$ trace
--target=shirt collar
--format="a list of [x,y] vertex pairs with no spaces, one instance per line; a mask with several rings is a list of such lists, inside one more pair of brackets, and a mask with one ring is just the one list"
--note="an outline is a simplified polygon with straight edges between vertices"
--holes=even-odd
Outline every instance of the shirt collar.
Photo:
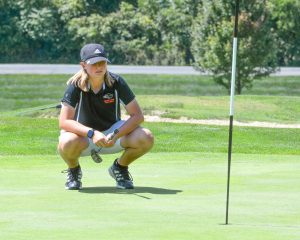
[[[87,87],[90,92],[91,90],[91,85],[89,81],[87,84]],[[106,87],[106,86],[105,82],[103,82],[102,89],[99,90],[102,91],[100,90],[104,91]]]

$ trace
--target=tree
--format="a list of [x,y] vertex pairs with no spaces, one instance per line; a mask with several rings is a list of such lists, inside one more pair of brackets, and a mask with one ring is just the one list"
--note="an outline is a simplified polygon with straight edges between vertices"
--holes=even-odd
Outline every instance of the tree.
[[22,36],[18,29],[18,21],[19,9],[17,4],[12,1],[8,2],[4,0],[0,0],[0,20],[1,24],[0,31],[0,62],[9,62],[14,61],[14,55],[20,55],[22,50],[27,49],[26,43],[19,41]]
[[18,30],[22,35],[21,41],[29,44],[30,48],[22,51],[26,52],[27,57],[21,59],[26,62],[69,62],[68,50],[67,50],[70,45],[68,32],[65,29],[65,23],[59,12],[55,1],[31,0],[18,0],[17,4],[19,8],[18,25]]
[[278,54],[277,57],[279,66],[300,66],[300,33],[300,0],[272,0],[269,5],[271,13],[272,24],[272,28],[275,34],[275,38],[277,43],[278,49]]
[[69,31],[74,33],[73,35],[75,39],[82,39],[83,43],[92,42],[100,42],[106,47],[110,60],[115,64],[150,64],[153,57],[153,53],[155,53],[155,48],[153,45],[156,41],[158,30],[155,29],[154,23],[148,16],[141,13],[132,5],[122,1],[119,11],[110,13],[104,17],[99,14],[93,14],[72,19],[69,23]]
[[[215,81],[229,90],[230,85],[232,50],[232,35],[234,23],[234,12],[235,6],[233,1],[220,0],[204,1],[200,8],[198,16],[195,20],[193,28],[193,42],[192,47],[195,60],[195,65],[199,70],[211,72]],[[276,66],[276,46],[274,40],[274,33],[270,32],[269,12],[266,6],[266,0],[262,1],[256,0],[247,0],[240,4],[238,49],[236,89],[237,93],[241,94],[243,88],[251,88],[253,80],[266,76],[275,70]]]
[[154,62],[163,65],[190,65],[193,61],[193,56],[191,52],[191,29],[193,18],[197,15],[197,11],[200,0],[139,0],[139,10],[144,15],[148,15],[154,22],[158,31],[158,37],[155,45],[157,50]]

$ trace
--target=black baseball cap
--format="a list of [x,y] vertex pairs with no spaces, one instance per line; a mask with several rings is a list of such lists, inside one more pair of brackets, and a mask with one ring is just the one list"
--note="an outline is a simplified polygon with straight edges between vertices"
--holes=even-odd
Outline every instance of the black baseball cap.
[[88,64],[94,64],[101,61],[105,61],[110,63],[110,62],[107,57],[106,53],[103,46],[101,44],[91,43],[89,44],[87,44],[83,47],[82,48],[80,52],[81,61],[85,62]]

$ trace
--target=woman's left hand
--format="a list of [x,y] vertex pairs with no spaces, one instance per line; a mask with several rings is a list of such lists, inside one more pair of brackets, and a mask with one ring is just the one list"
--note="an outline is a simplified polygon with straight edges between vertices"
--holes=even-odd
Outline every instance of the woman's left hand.
[[115,139],[115,137],[113,133],[109,133],[106,137],[107,141],[107,145],[104,147],[110,147],[114,146],[115,143],[117,139]]

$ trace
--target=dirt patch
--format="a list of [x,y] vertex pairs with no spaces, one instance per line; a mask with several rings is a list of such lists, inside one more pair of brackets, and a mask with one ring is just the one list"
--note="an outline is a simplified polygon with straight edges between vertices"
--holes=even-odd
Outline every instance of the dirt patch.
[[[145,121],[148,122],[160,122],[181,123],[197,124],[208,125],[214,125],[225,126],[229,126],[229,119],[227,120],[216,120],[212,119],[208,120],[193,119],[189,119],[184,117],[178,118],[180,119],[163,118],[159,116],[153,116],[145,115]],[[236,126],[258,127],[269,128],[300,128],[300,124],[285,124],[269,122],[257,122],[259,121],[251,122],[243,122],[235,121],[234,119],[233,124]]]
[[[159,116],[163,113],[158,111],[154,113],[152,112],[151,111],[151,115],[145,115],[145,122],[159,122],[180,123],[195,124],[206,125],[229,126],[229,119],[227,120],[209,119],[208,120],[204,119],[191,119],[184,117],[182,117],[178,119],[167,118]],[[241,122],[234,120],[234,126],[258,127],[267,128],[291,128],[298,129],[300,128],[300,124],[286,124],[270,122],[261,122],[257,121],[251,122]],[[57,118],[59,114],[59,110],[55,109],[47,109],[49,110],[44,110],[25,113],[21,115],[33,117],[50,118]],[[128,115],[122,115],[122,119],[126,120],[128,117]]]

